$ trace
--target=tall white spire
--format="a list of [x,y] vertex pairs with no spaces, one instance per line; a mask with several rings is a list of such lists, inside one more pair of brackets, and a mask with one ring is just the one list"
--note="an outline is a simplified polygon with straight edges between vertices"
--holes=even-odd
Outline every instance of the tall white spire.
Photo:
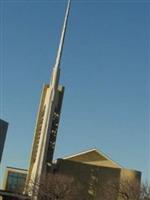
[[59,46],[57,53],[55,65],[55,68],[59,68],[60,67],[60,63],[63,49],[65,36],[67,25],[69,13],[71,2],[71,0],[68,0],[68,3],[65,16],[64,22],[61,35]]
[[[68,0],[68,2],[64,20],[60,41],[58,49],[55,64],[52,73],[50,84],[47,84],[44,86],[39,107],[35,129],[35,131],[32,149],[31,156],[30,164],[27,178],[25,192],[29,194],[30,182],[31,181],[35,182],[36,180],[40,181],[42,176],[47,173],[50,169],[50,167],[49,167],[53,160],[53,158],[55,147],[58,128],[60,117],[64,91],[64,86],[59,85],[60,63],[63,49],[66,30],[71,2],[71,0]],[[35,198],[36,200],[36,195]]]
[[71,0],[68,0],[67,8],[66,11],[63,25],[61,34],[60,41],[56,57],[56,59],[52,74],[51,81],[50,79],[50,84],[53,88],[54,89],[52,93],[52,98],[54,98],[54,93],[57,88],[59,83],[60,67],[61,60],[63,49],[65,37],[65,35],[67,27],[68,18],[71,4]]

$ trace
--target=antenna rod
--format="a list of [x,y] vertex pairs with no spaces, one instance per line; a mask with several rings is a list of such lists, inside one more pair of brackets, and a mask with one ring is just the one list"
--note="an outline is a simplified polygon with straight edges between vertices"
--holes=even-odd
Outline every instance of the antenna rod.
[[69,12],[70,8],[71,0],[68,0],[68,3],[65,16],[63,27],[61,37],[59,46],[56,58],[55,67],[56,69],[59,68],[62,54],[63,46],[64,46],[64,42],[66,30],[68,20]]

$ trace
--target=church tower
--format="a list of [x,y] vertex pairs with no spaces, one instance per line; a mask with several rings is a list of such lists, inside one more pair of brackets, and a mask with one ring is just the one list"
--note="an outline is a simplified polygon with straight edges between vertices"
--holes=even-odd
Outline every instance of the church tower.
[[29,169],[27,177],[25,192],[28,193],[28,188],[30,184],[30,181],[34,182],[39,181],[42,176],[47,172],[52,163],[53,159],[58,128],[60,117],[62,103],[64,91],[64,86],[59,85],[60,67],[61,60],[64,43],[65,36],[70,7],[71,1],[72,0],[68,0],[68,2],[64,20],[59,46],[54,67],[52,72],[51,79],[49,84],[45,84],[42,91],[40,103],[36,122],[35,129],[34,138],[32,148],[31,157],[29,165]]

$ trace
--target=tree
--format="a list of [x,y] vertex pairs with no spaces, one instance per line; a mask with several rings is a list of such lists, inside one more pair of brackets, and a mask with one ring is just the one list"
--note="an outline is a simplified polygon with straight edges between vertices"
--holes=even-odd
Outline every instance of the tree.
[[137,181],[129,179],[123,179],[123,180],[119,182],[114,180],[111,180],[106,184],[100,186],[101,191],[101,195],[99,197],[95,196],[91,197],[88,197],[87,193],[88,193],[87,187],[84,187],[84,184],[81,186],[73,177],[59,174],[48,174],[47,176],[42,178],[39,184],[39,180],[35,183],[31,182],[30,187],[29,193],[32,194],[32,197],[38,197],[38,200],[86,200],[90,199],[95,200],[99,199],[106,200],[150,200],[150,185],[147,183],[143,183],[140,185],[139,181]]
[[150,200],[150,185],[146,182],[144,183],[142,183],[141,186],[140,196],[140,200]]
[[79,193],[80,189],[79,184],[75,181],[73,177],[64,175],[56,174],[51,174],[51,173],[45,176],[45,177],[43,176],[41,180],[34,183],[31,180],[30,182],[30,186],[28,192],[28,193],[32,194],[32,197],[37,197],[38,195],[38,200],[75,200],[80,199],[79,196],[80,195]]
[[127,179],[123,180],[119,183],[112,183],[112,182],[107,184],[107,188],[106,185],[103,189],[104,195],[104,199],[107,200],[112,200],[110,199],[116,200],[116,199],[112,197],[115,197],[117,193],[117,200],[150,200],[150,185],[147,183],[142,183],[141,186],[139,182],[134,180],[135,181],[128,180],[130,179]]

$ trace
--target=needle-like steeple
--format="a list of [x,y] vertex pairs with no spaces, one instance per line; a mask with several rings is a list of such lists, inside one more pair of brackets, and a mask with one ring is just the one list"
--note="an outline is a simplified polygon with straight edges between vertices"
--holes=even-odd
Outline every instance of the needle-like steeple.
[[71,1],[72,0],[68,0],[68,3],[65,16],[63,27],[60,40],[59,47],[57,53],[55,65],[55,68],[59,68],[60,66],[61,58],[63,49],[65,36],[67,25],[69,13]]
[[[63,49],[65,37],[67,26],[68,18],[71,4],[71,0],[68,0],[67,8],[66,10],[63,26],[61,34],[60,41],[56,57],[56,59],[52,74],[51,81],[50,79],[50,84],[53,88],[55,91],[57,88],[59,83],[60,67],[61,60]],[[54,96],[54,95],[55,94],[51,95]]]
[[[43,89],[41,97],[40,105],[39,106],[39,110],[36,123],[34,139],[32,149],[30,164],[27,178],[25,192],[29,194],[30,196],[29,192],[30,180],[35,181],[40,181],[43,175],[46,175],[47,171],[51,170],[51,165],[53,161],[53,157],[55,148],[57,134],[60,117],[64,91],[64,86],[59,85],[60,66],[64,42],[68,19],[71,2],[71,0],[68,0],[68,2],[64,20],[60,41],[56,57],[55,65],[54,65],[50,82],[50,84],[46,84]],[[34,199],[36,199],[38,195],[36,195]]]

